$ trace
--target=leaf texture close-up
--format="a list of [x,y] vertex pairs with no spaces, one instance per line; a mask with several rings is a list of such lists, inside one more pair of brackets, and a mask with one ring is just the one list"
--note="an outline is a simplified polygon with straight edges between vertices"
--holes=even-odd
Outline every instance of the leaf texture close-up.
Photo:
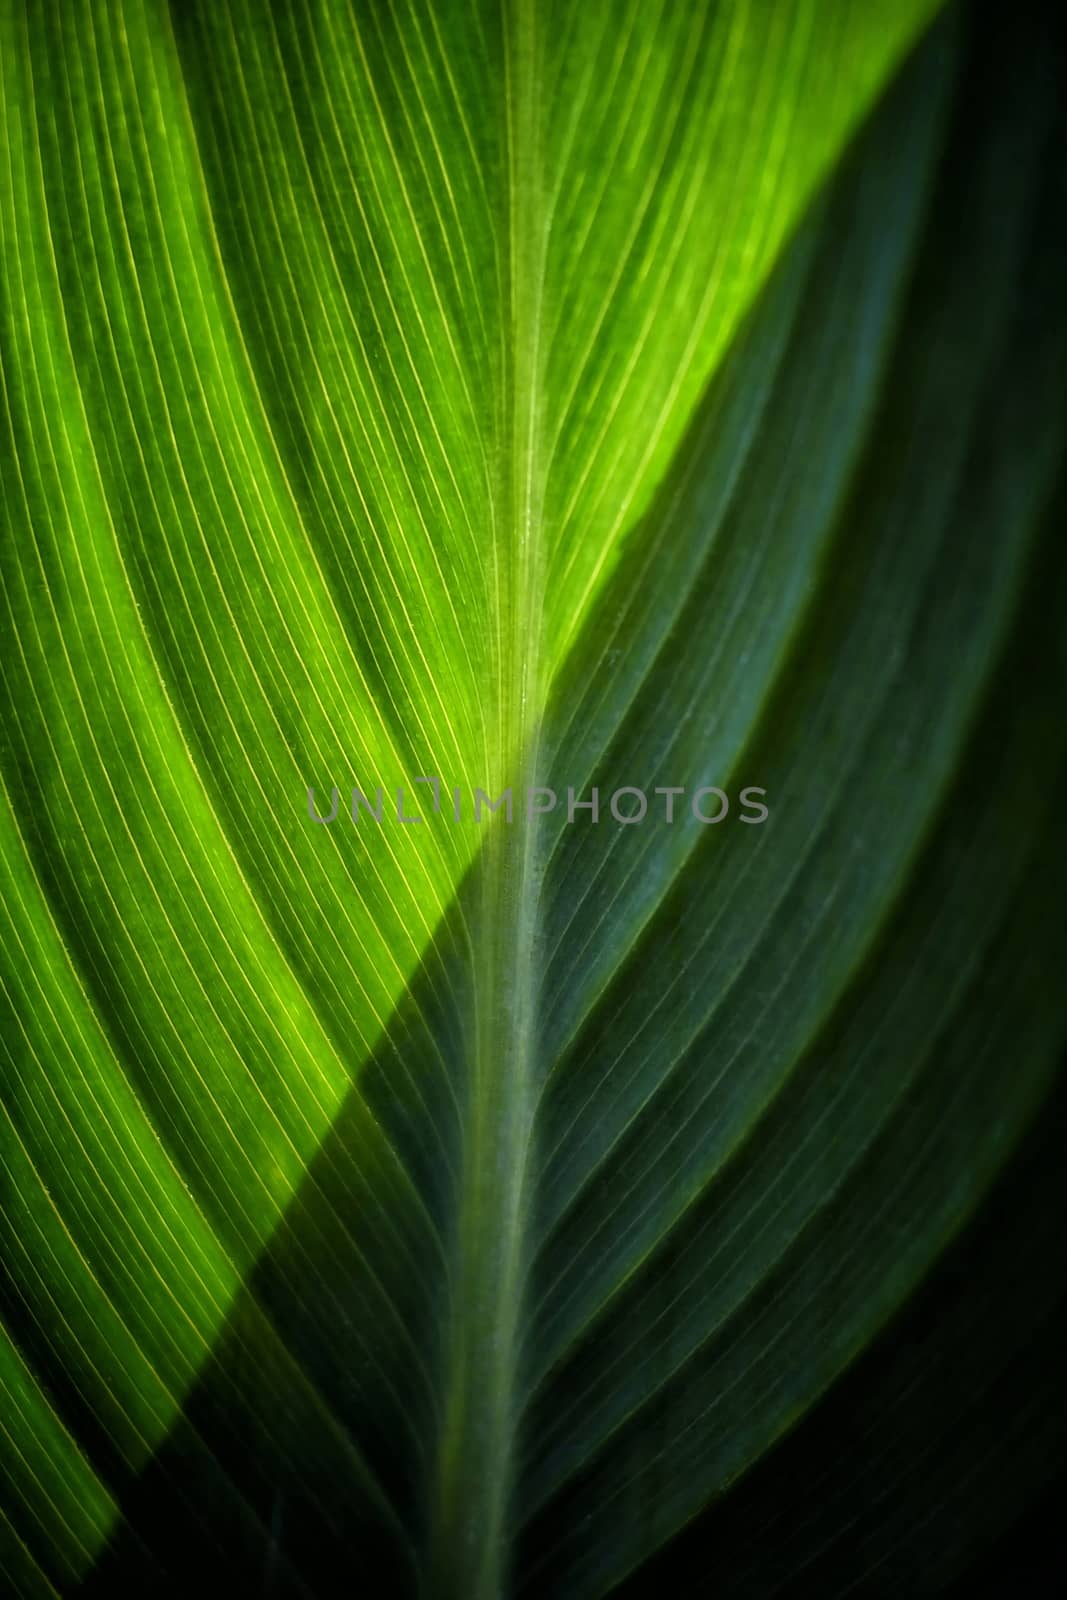
[[1067,760],[1064,516],[1067,421],[1067,59],[1052,5],[867,0],[0,0],[0,1588],[16,1596],[360,1595],[458,1600],[818,1597],[1058,1593],[1065,1574],[1044,1551],[1064,1464],[1066,868],[1059,811]]

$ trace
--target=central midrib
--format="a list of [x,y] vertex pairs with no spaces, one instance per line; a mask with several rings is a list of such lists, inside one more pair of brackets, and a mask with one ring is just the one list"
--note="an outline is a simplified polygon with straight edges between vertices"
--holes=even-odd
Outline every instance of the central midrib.
[[[426,1590],[438,1600],[499,1600],[508,1590],[518,1415],[517,1384],[525,1294],[537,1017],[536,931],[538,904],[539,827],[519,812],[512,827],[501,821],[493,828],[483,857],[473,931],[476,1006],[461,1175],[450,1328],[447,1333],[442,1436],[436,1465],[435,1511]],[[505,17],[509,294],[503,343],[500,465],[497,484],[498,526],[505,536],[497,592],[500,647],[497,666],[496,793],[510,786],[520,806],[525,783],[537,781],[543,603],[542,485],[540,477],[541,303],[545,246],[541,184],[540,123],[535,0],[516,0]]]

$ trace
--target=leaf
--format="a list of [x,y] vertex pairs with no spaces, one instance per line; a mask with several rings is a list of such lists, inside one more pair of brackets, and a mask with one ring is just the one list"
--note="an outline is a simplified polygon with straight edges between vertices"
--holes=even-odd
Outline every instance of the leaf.
[[[1015,1317],[995,1318],[973,1371],[1008,1371],[1060,1304],[1037,1245],[1015,1266],[997,1196],[1036,1241],[1058,1194],[1046,1150],[1039,1207],[1000,1175],[1049,1112],[1064,1037],[1062,891],[1053,799],[1063,763],[1062,563],[1051,532],[1063,485],[1062,60],[1036,7],[1004,22],[907,3],[700,6],[162,3],[27,6],[0,7],[4,553],[2,1311],[5,1579],[15,1594],[249,1592],[588,1596],[691,1584],[693,1560],[723,1594],[772,1594],[817,1569],[823,1595],[896,1573],[885,1592],[940,1592],[1009,1516],[993,1456],[970,1471],[967,1516],[945,1488],[967,1406],[947,1382],[973,1301],[948,1297],[925,1366],[892,1342],[974,1238],[988,1239],[973,1303],[1018,1273]],[[780,1462],[823,1463],[811,1431],[833,1408],[867,1417],[871,1462],[782,1529]],[[1047,1427],[997,1435],[1022,1484],[1049,1472],[1056,1413],[1038,1362],[1024,1383],[997,1390]],[[879,1451],[914,1462],[932,1505],[884,1487]]]

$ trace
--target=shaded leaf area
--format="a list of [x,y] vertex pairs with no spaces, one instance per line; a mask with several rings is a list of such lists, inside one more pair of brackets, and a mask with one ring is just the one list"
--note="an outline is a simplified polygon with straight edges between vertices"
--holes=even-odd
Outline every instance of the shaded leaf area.
[[[743,328],[563,663],[529,767],[547,785],[765,785],[773,814],[765,827],[565,823],[551,812],[536,835],[534,1121],[521,1221],[523,1268],[511,1510],[513,1589],[532,1594],[943,1592],[1057,1460],[1056,1329],[1065,1287],[1046,1262],[1063,1190],[1055,1158],[1062,1094],[1045,1105],[1063,1049],[1064,873],[1055,806],[1064,776],[1063,396],[1061,67],[1037,11],[1003,28],[939,29],[918,53],[798,234]],[[475,1113],[472,1028],[482,1006],[476,951],[496,864],[477,864],[245,1286],[167,1442],[135,1480],[106,1464],[123,1516],[87,1588],[188,1593],[208,1570],[223,1587],[276,1594],[416,1593],[435,1526],[456,1330],[476,1329],[478,1308],[457,1304],[465,1133]],[[500,832],[497,849],[522,851],[524,834]],[[60,1365],[49,1378],[71,1414]]]
[[656,1589],[699,1593],[710,1577],[725,1595],[812,1596],[968,1595],[977,1592],[1057,1593],[1066,1571],[1060,1528],[1065,1418],[1062,1335],[1067,1289],[1056,1232],[1065,1201],[1062,1150],[1067,1124],[1067,1104],[1061,1083],[961,1239],[946,1251],[932,1277],[829,1393],[758,1466],[618,1591],[621,1600],[633,1600]]

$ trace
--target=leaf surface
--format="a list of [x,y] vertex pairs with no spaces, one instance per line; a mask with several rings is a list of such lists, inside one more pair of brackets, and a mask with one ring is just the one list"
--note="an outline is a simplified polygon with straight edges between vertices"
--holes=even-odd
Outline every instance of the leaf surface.
[[[356,1578],[384,1593],[597,1595],[632,1581],[685,1525],[767,1458],[879,1336],[967,1224],[1044,1101],[1063,1040],[1051,798],[1062,763],[1062,573],[1048,536],[1062,472],[1064,323],[1057,304],[1058,64],[1036,17],[992,38],[922,1],[775,6],[129,3],[35,7],[0,5],[3,582],[3,1322],[5,1568],[15,1593],[190,1591],[208,1575],[239,1592],[338,1594]],[[712,826],[691,805],[721,788],[732,809]],[[746,827],[737,796],[760,789],[771,815]],[[648,797],[639,826],[611,808],[621,790]],[[527,786],[554,791],[554,809],[528,816]],[[473,814],[476,788],[515,811]]]

